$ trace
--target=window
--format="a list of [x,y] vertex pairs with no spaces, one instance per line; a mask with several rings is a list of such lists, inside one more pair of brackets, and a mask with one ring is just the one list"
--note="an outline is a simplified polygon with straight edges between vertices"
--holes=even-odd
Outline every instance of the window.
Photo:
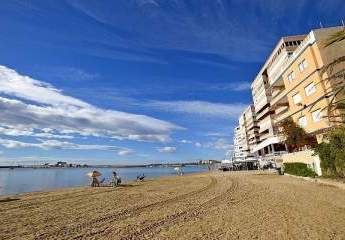
[[303,72],[308,66],[308,64],[306,60],[305,59],[298,65],[299,67],[300,72]]
[[302,102],[302,99],[300,94],[298,93],[296,94],[292,97],[294,103],[297,104]]
[[315,83],[311,83],[305,87],[305,90],[306,96],[309,96],[316,92],[316,88],[314,84]]
[[294,80],[295,76],[294,72],[293,71],[287,76],[289,77],[287,77],[290,82],[292,82]]
[[298,122],[301,127],[305,127],[307,124],[307,118],[305,116],[301,116],[303,117],[300,117]]
[[314,121],[315,122],[319,122],[321,120],[322,116],[321,109],[317,109],[319,110],[314,110],[316,111],[312,112],[312,117]]

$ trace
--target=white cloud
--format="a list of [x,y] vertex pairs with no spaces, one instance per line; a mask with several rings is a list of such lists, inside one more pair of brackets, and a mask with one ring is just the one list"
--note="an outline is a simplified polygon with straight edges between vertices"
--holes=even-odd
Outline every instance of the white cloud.
[[230,137],[230,134],[225,132],[209,132],[205,134],[205,136],[218,137]]
[[251,83],[249,82],[237,82],[239,83],[230,84],[229,86],[229,90],[238,91],[249,91],[251,88]]
[[[119,111],[102,109],[91,105],[79,99],[65,95],[59,90],[50,85],[19,74],[13,70],[0,65],[0,93],[5,94],[2,98],[0,95],[0,127],[2,127],[2,134],[15,135],[15,131],[20,135],[25,135],[49,138],[64,138],[64,135],[78,134],[84,136],[91,136],[106,137],[120,139],[127,139],[139,141],[170,141],[170,132],[181,128],[171,123],[143,115],[137,115]],[[31,130],[25,132],[18,130],[23,128]]]
[[188,144],[192,143],[192,141],[184,139],[179,141],[181,143]]
[[100,75],[96,73],[91,73],[87,72],[82,69],[71,67],[47,67],[49,68],[44,68],[44,72],[41,71],[42,68],[37,69],[38,72],[42,72],[41,74],[46,75],[52,76],[56,78],[60,79],[64,81],[68,81],[89,80],[94,80],[100,78]]
[[119,154],[117,155],[124,156],[130,155],[134,153],[134,151],[129,149],[123,149],[125,150],[121,150],[117,153]]
[[20,75],[15,71],[4,66],[0,66],[0,92],[5,94],[10,95],[23,99],[32,101],[43,104],[47,104],[55,106],[60,105],[74,106],[83,107],[89,107],[90,105],[80,100],[67,96],[63,95],[60,91],[49,84],[33,79],[27,76]]
[[226,84],[214,84],[208,87],[208,90],[215,90],[220,91],[218,90],[227,91],[237,91],[235,92],[242,91],[248,91],[248,93],[251,89],[251,82],[244,82],[240,81],[242,82],[234,82]]
[[64,141],[52,140],[40,140],[40,142],[36,143],[22,142],[20,141],[4,139],[0,138],[0,145],[4,146],[6,148],[38,148],[46,150],[52,149],[56,149],[79,150],[91,150],[110,151],[117,152],[117,154],[122,155],[129,155],[127,154],[134,152],[130,149],[120,147],[108,145],[93,145],[77,144],[69,142]]
[[158,151],[162,153],[174,153],[178,150],[177,149],[176,147],[172,147],[168,146],[166,147],[158,148]]
[[28,128],[24,126],[0,126],[0,135],[15,136],[29,136],[42,138],[55,139],[70,139],[74,138],[73,136],[69,135],[64,135],[54,134],[53,132],[49,132],[48,129],[41,129],[41,132],[38,132],[31,128]]
[[218,138],[220,139],[215,140],[217,141],[206,143],[204,146],[208,148],[212,148],[220,150],[228,150],[232,148],[233,146],[234,145],[230,144],[228,140],[223,138]]
[[221,118],[237,118],[239,114],[243,112],[244,108],[248,105],[240,103],[234,104],[217,103],[202,101],[153,101],[149,103],[148,102],[148,106],[159,109],[163,111],[176,112],[184,113],[195,114],[203,116]]
[[211,148],[219,150],[231,150],[233,147],[233,145],[229,143],[228,139],[222,138],[220,138],[215,141],[206,143],[204,144],[199,143],[201,142],[196,142],[195,145],[196,147]]

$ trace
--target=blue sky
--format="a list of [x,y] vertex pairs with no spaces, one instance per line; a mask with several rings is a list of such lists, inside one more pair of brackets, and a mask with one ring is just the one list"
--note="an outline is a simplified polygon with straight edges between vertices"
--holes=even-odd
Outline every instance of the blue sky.
[[320,27],[320,22],[325,26],[339,25],[345,13],[345,5],[342,0],[297,1],[193,0],[176,0],[60,1],[22,1],[11,0],[0,3],[0,164],[53,162],[60,160],[74,162],[123,164],[128,163],[168,162],[189,161],[200,159],[221,159],[232,145],[232,130],[236,123],[238,115],[251,100],[250,83],[272,49],[281,36],[308,33],[311,29]]

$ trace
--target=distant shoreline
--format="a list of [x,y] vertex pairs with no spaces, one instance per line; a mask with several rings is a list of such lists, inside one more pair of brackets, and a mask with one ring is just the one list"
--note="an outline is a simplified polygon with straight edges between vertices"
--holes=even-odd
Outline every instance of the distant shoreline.
[[56,166],[35,165],[8,165],[0,166],[0,169],[8,169],[21,168],[25,168],[38,169],[36,168],[43,169],[49,169],[51,168],[56,169],[77,168],[132,168],[149,167],[147,168],[154,167],[173,167],[194,166],[201,166],[206,164],[192,163],[172,163],[170,164],[151,164],[131,165],[91,165],[71,166],[62,166],[64,167]]

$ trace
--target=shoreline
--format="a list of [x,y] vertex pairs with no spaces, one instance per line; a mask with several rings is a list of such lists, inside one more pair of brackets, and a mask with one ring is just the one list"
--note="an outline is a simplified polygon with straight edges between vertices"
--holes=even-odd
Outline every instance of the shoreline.
[[166,164],[160,163],[158,164],[151,164],[131,165],[103,165],[105,164],[97,165],[77,164],[72,164],[72,166],[61,166],[41,165],[5,165],[1,166],[0,164],[0,169],[16,169],[20,168],[27,169],[54,169],[85,168],[138,168],[165,167],[169,167],[200,166],[206,166],[205,164],[193,163],[168,163]]
[[[51,188],[41,190],[33,191],[22,192],[11,194],[0,194],[0,201],[4,198],[14,197],[18,195],[23,195],[39,193],[45,193],[58,191],[67,190],[72,189],[70,190],[77,189],[84,189],[92,188],[89,183],[86,185],[80,185],[63,187]],[[162,175],[160,176],[153,176],[145,178],[143,182],[155,180],[159,180],[160,178],[175,177],[181,177],[177,175]],[[183,174],[183,176],[187,176],[195,174],[200,174],[208,172],[206,171],[201,171],[199,172],[188,172]],[[134,179],[129,179],[131,180],[123,181],[122,183],[119,187],[122,185],[131,184],[129,183],[138,182]],[[59,169],[63,170],[70,169],[75,169],[73,168],[51,168],[54,169]],[[110,186],[100,186],[100,188],[113,188]],[[41,168],[44,169],[51,169],[49,168]],[[110,181],[106,181],[106,183],[108,182]]]

